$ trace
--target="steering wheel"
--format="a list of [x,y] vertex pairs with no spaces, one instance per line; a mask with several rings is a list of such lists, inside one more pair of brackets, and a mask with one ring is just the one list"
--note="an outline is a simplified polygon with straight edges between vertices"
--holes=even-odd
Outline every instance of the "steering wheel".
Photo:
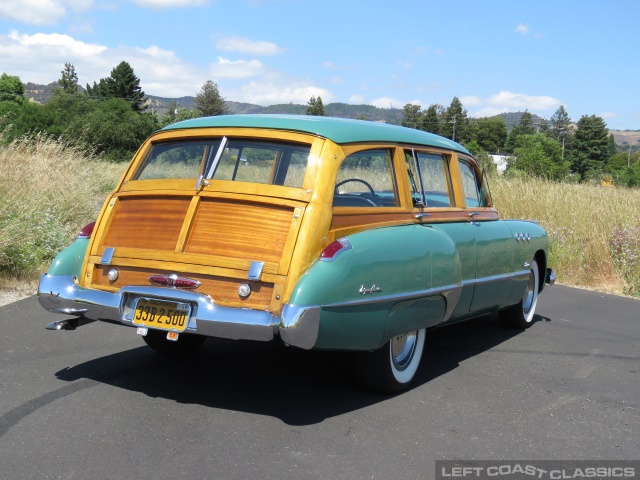
[[361,179],[355,178],[350,178],[337,183],[335,187],[335,195],[339,194],[338,189],[341,186],[349,182],[357,182],[361,183],[366,186],[369,190],[372,198],[375,198],[376,196],[375,192],[372,186],[367,182]]

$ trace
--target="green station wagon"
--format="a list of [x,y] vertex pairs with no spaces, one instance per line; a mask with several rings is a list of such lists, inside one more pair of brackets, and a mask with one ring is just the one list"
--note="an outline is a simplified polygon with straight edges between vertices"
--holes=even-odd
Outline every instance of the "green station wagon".
[[447,139],[421,131],[372,122],[323,117],[278,115],[232,115],[189,120],[171,125],[151,136],[140,148],[114,191],[107,198],[96,222],[84,228],[75,242],[60,253],[39,283],[39,301],[45,309],[66,316],[48,325],[51,330],[70,330],[97,320],[130,327],[151,347],[168,355],[196,350],[208,337],[280,342],[304,349],[353,351],[357,376],[365,386],[382,391],[404,390],[414,378],[424,350],[425,338],[431,329],[492,312],[519,329],[532,325],[538,294],[556,279],[548,264],[548,236],[535,221],[500,220],[474,158],[464,147]]

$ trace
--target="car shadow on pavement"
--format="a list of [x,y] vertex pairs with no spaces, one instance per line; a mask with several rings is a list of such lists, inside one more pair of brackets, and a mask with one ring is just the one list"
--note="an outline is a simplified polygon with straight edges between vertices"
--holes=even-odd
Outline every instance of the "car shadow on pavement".
[[[71,382],[84,379],[142,393],[152,398],[163,398],[186,404],[192,404],[275,417],[290,425],[309,425],[389,399],[390,395],[377,394],[364,390],[357,384],[352,368],[352,355],[348,353],[306,351],[271,342],[263,343],[214,339],[210,339],[193,355],[180,358],[168,358],[144,346],[95,359],[57,372],[56,376],[61,380]],[[430,334],[422,364],[412,389],[428,388],[429,381],[452,371],[462,362],[494,347],[521,333],[517,330],[502,328],[495,314],[438,329]]]

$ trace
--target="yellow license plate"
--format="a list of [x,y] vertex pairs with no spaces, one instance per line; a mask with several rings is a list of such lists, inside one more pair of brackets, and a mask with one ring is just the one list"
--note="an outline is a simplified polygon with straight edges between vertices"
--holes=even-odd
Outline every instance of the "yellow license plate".
[[187,326],[190,314],[190,305],[186,303],[171,302],[145,298],[139,298],[134,312],[133,321],[135,325],[158,329],[168,330],[181,332],[185,330]]

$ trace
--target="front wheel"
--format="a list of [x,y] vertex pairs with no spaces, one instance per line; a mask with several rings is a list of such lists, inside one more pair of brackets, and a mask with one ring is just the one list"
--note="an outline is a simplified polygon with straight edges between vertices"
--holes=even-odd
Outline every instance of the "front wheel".
[[538,294],[540,286],[540,276],[537,263],[534,259],[530,265],[529,278],[523,297],[518,304],[509,307],[499,312],[502,323],[509,327],[523,329],[529,328],[533,324],[533,320],[537,304]]
[[372,390],[388,393],[401,391],[407,388],[416,375],[423,354],[425,339],[425,328],[393,337],[379,349],[372,352],[359,352],[356,356],[356,371],[358,379],[363,386]]
[[163,354],[172,355],[186,355],[194,352],[206,341],[207,337],[202,335],[183,333],[180,334],[177,341],[173,341],[167,340],[167,331],[149,329],[146,335],[142,337],[146,344],[153,349]]

